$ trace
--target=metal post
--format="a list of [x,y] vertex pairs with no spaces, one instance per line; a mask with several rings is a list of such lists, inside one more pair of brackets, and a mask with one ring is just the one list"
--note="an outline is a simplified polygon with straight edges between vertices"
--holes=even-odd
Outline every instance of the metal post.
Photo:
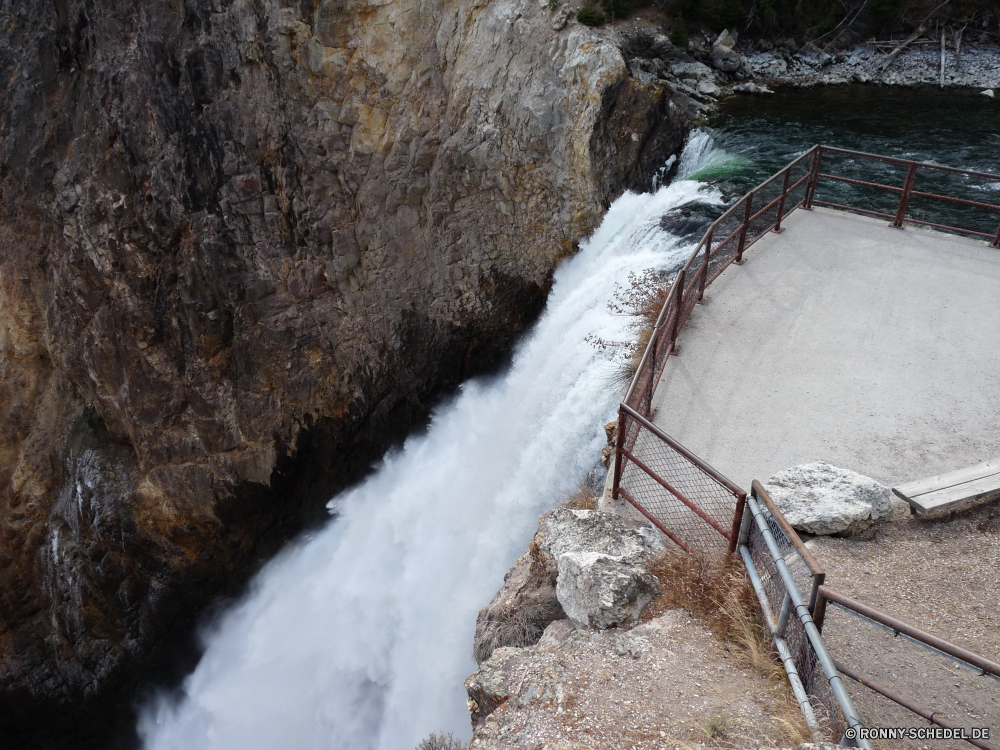
[[1000,228],[999,226],[993,241],[991,244],[992,247],[1000,247]]
[[790,595],[786,592],[781,605],[778,618],[776,634],[783,638],[785,635],[792,609]]
[[686,272],[686,268],[681,268],[675,279],[674,284],[673,296],[675,300],[675,316],[671,328],[670,336],[668,340],[668,354],[676,354],[676,340],[679,330]]
[[903,190],[894,220],[891,226],[895,228],[902,228],[903,223],[915,180],[918,165],[914,163],[910,165],[905,181]]
[[813,573],[813,578],[812,589],[810,597],[809,608],[810,614],[814,614],[819,595],[819,589],[825,582],[825,572]]
[[737,506],[734,515],[734,520],[730,538],[728,553],[730,556],[734,553],[738,544],[745,543],[744,535],[746,498],[746,492],[741,492],[737,497]]
[[783,182],[781,197],[779,203],[777,217],[774,229],[774,233],[780,233],[783,231],[781,227],[781,221],[783,217],[785,203],[788,191],[788,187],[790,174],[790,168],[786,167]]
[[748,231],[750,219],[752,215],[752,208],[755,191],[750,191],[746,197],[745,213],[743,223],[741,227],[736,256],[735,261],[736,264],[742,264],[743,260],[742,257],[745,247],[747,231]]
[[612,499],[617,501],[622,468],[623,457],[622,453],[625,437],[626,416],[624,411],[620,405],[619,412],[618,429],[616,443],[616,452],[614,473],[612,491]]
[[700,271],[698,295],[697,303],[703,303],[704,297],[704,292],[707,281],[708,268],[711,255],[711,247],[713,236],[713,227],[710,227],[705,238],[705,258],[702,264]]
[[813,618],[818,631],[822,632],[827,605],[827,599],[823,596],[822,591],[818,590],[817,593],[817,598],[812,611]]
[[818,147],[814,155],[812,167],[812,175],[808,184],[806,198],[804,208],[810,211],[813,207],[813,202],[821,168],[823,151],[822,147]]

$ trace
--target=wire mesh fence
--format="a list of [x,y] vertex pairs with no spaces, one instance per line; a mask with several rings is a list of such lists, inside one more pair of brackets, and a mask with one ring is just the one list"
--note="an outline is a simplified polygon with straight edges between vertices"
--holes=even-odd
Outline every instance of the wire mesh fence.
[[[798,617],[789,616],[783,635],[820,731],[827,737],[841,737],[849,725],[826,676],[803,624]],[[745,545],[759,578],[763,594],[760,598],[765,620],[771,618],[776,624],[780,617],[782,605],[789,593],[778,569],[777,561],[772,555],[763,531],[754,523],[749,523],[747,530]],[[773,515],[764,511],[763,520],[774,543],[793,578],[800,595],[807,597],[814,588],[816,576],[823,576],[821,571],[811,569]],[[771,637],[770,627],[765,622],[766,636]]]
[[688,552],[708,555],[726,550],[732,538],[733,520],[741,506],[742,491],[702,468],[688,453],[662,435],[647,421],[637,416],[630,420],[633,434],[622,458],[618,488],[619,494],[636,506],[676,543]]
[[[823,636],[843,673],[857,676],[922,708],[941,725],[960,727],[971,736],[975,730],[987,730],[987,741],[978,743],[982,747],[1000,747],[1000,677],[924,643],[835,602],[828,602],[823,622]],[[852,694],[868,727],[916,728],[933,726],[931,722],[903,705],[857,682]],[[890,739],[874,739],[876,748],[919,748],[950,749],[969,748],[969,743],[960,739],[939,739],[903,736]]]

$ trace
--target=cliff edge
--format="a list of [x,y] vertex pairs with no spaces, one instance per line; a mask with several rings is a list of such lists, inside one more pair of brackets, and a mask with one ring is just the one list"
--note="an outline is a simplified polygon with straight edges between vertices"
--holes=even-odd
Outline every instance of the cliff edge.
[[428,401],[473,373],[496,366],[544,303],[553,268],[595,226],[608,203],[628,186],[645,186],[654,169],[680,147],[694,109],[662,83],[635,81],[615,44],[537,2],[344,2],[249,0],[58,0],[47,4],[6,3],[0,12],[0,342],[0,733],[41,747],[103,743],[143,682],[178,664],[198,612],[217,595],[232,593],[287,537],[324,514],[325,502],[426,413]]

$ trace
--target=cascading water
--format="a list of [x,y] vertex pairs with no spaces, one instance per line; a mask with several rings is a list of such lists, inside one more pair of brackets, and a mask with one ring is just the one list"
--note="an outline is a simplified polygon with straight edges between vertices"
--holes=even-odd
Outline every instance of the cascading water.
[[[181,699],[160,698],[142,712],[139,729],[148,750],[370,750],[409,750],[431,731],[445,730],[468,738],[470,726],[462,681],[476,668],[471,655],[476,613],[496,592],[509,565],[526,548],[540,514],[579,485],[605,443],[602,426],[614,416],[621,392],[612,384],[614,364],[587,342],[588,335],[607,340],[628,340],[631,321],[607,310],[617,284],[627,286],[629,272],[677,268],[692,248],[659,228],[662,214],[693,201],[719,203],[718,192],[691,180],[679,180],[651,194],[625,194],[611,206],[602,224],[577,255],[560,266],[544,314],[520,346],[507,373],[467,382],[452,401],[435,412],[427,433],[409,438],[366,482],[330,501],[336,517],[322,530],[274,559],[256,578],[248,595],[205,634],[203,659],[185,682]],[[710,151],[706,133],[695,136],[681,160],[681,174],[695,170],[693,162]]]

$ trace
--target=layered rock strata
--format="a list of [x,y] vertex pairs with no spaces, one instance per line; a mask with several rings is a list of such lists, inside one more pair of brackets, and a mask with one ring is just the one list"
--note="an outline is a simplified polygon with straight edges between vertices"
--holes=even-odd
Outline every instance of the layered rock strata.
[[57,0],[0,6],[0,521],[0,735],[58,746],[72,732],[74,747],[105,740],[110,707],[128,707],[143,676],[175,660],[195,613],[214,596],[235,590],[259,562],[322,510],[330,493],[360,475],[389,442],[426,414],[429,400],[471,373],[495,366],[543,304],[553,268],[595,226],[607,204],[626,187],[640,187],[681,143],[694,110],[691,100],[656,81],[636,81],[615,44],[533,2],[510,0],[492,3],[247,0]]

